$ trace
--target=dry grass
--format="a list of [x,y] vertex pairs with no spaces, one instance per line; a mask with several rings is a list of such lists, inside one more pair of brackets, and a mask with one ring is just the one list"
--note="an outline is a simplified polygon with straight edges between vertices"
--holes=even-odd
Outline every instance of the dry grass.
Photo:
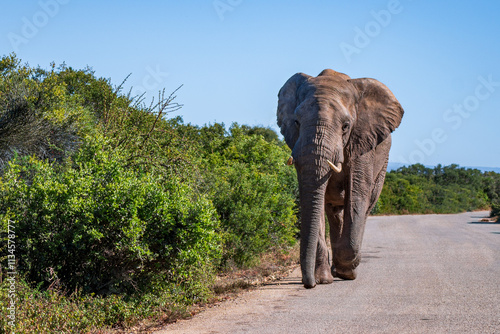
[[483,218],[479,221],[484,222],[492,222],[490,223],[500,222],[500,217],[496,216],[495,217]]
[[213,287],[213,290],[218,296],[237,293],[242,290],[262,285],[268,282],[276,281],[285,277],[299,264],[299,246],[298,244],[286,253],[280,252],[274,252],[263,255],[260,260],[258,265],[251,268],[234,270],[218,275],[216,282]]

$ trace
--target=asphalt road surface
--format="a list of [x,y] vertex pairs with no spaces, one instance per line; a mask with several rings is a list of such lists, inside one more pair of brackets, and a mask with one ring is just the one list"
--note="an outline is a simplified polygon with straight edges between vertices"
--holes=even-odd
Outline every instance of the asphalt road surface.
[[362,250],[363,258],[358,271],[358,278],[353,281],[337,280],[331,285],[319,285],[308,291],[301,286],[300,270],[296,270],[286,279],[244,294],[237,299],[212,308],[189,320],[179,321],[156,333],[387,333],[500,333],[500,224],[481,222],[481,218],[487,217],[488,212],[475,212],[453,215],[424,215],[369,217]]

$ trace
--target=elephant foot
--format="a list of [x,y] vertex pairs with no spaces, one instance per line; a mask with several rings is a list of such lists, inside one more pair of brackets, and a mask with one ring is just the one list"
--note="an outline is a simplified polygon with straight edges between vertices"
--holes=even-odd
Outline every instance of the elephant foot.
[[321,284],[329,284],[333,283],[334,279],[334,278],[331,273],[330,269],[328,265],[322,265],[315,269],[315,275],[316,283]]
[[357,274],[356,269],[346,269],[336,268],[332,268],[332,270],[333,276],[346,280],[352,280],[356,279]]
[[302,282],[305,288],[308,289],[314,288],[316,285],[316,280],[308,279],[303,277],[302,280]]

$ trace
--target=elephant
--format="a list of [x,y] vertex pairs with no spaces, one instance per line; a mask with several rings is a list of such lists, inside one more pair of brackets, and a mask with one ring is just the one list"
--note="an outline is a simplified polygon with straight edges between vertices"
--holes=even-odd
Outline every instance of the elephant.
[[[313,288],[318,284],[328,284],[333,282],[335,277],[346,280],[356,279],[356,269],[360,262],[360,250],[367,217],[376,203],[383,187],[391,144],[391,133],[400,125],[404,112],[403,108],[390,90],[379,81],[369,78],[351,79],[348,75],[326,68],[316,78],[299,72],[288,79],[278,93],[277,123],[286,143],[292,151],[287,165],[295,165],[299,187],[300,219],[300,263],[304,288]],[[325,237],[325,212],[329,223],[332,254],[331,263]]]

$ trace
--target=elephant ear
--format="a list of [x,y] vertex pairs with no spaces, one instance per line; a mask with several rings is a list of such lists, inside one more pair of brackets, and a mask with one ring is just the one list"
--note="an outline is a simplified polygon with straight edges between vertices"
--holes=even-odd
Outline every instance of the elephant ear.
[[301,73],[297,73],[287,80],[287,81],[280,90],[278,95],[277,123],[280,128],[281,133],[290,149],[294,147],[299,135],[299,130],[295,123],[296,118],[294,114],[295,109],[300,104],[297,92],[298,88],[311,76]]
[[404,112],[403,108],[390,90],[385,85],[374,79],[366,78],[348,80],[355,86],[359,93],[357,104],[357,114],[356,121],[350,135],[348,151],[353,157],[362,155],[367,152],[373,149],[384,140],[400,125]]

